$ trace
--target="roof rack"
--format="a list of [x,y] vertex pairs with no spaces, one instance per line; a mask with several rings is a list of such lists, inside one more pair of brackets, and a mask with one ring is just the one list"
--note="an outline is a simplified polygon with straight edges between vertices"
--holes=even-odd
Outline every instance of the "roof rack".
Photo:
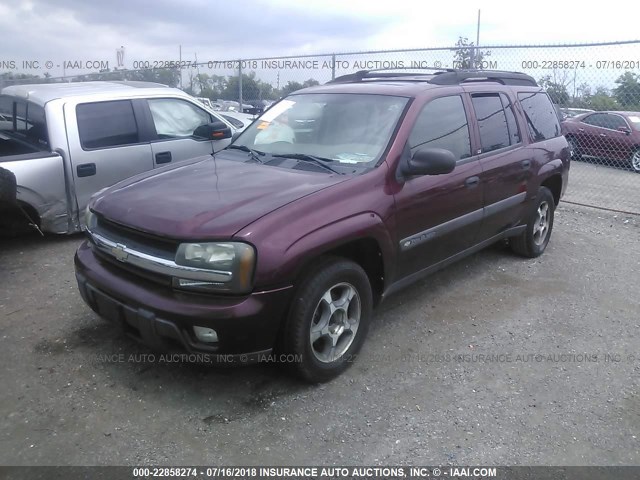
[[505,85],[534,86],[538,86],[534,78],[524,73],[498,70],[487,70],[466,69],[443,72],[435,75],[428,83],[440,85],[454,85],[473,82],[496,82]]
[[[443,68],[418,67],[416,68],[405,68],[383,69],[361,70],[354,73],[341,76],[334,79],[328,82],[329,84],[338,83],[349,83],[360,82],[364,80],[370,80],[396,78],[402,77],[406,80],[412,79],[422,81],[428,80],[435,73],[455,72],[455,69]],[[433,73],[398,72],[398,70],[422,70],[433,71]]]
[[[340,83],[351,83],[395,79],[407,81],[419,81],[439,85],[457,85],[474,82],[494,82],[506,85],[531,86],[538,86],[534,78],[526,74],[519,72],[492,70],[433,68],[408,68],[404,69],[390,69],[362,70],[354,73],[341,76],[327,83],[331,84]],[[397,70],[429,70],[434,72],[426,74],[422,73],[397,72]]]

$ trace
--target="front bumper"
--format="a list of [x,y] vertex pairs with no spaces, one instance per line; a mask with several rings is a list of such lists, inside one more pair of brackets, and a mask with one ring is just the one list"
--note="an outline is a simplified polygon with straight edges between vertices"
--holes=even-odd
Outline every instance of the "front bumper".
[[[208,354],[229,363],[250,363],[271,352],[287,307],[292,287],[254,293],[240,297],[180,292],[140,277],[99,258],[92,250],[88,242],[84,242],[77,251],[75,258],[76,277],[82,298],[98,315],[114,323],[130,336],[156,350]],[[214,344],[204,343],[197,340],[193,332],[193,325],[216,329],[219,341]]]

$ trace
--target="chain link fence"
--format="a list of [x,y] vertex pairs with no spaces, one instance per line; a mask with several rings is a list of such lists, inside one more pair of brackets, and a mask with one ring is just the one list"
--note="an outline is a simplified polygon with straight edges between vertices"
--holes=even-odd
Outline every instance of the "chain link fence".
[[383,69],[418,69],[473,68],[524,72],[534,77],[549,94],[562,121],[562,129],[572,148],[574,161],[571,168],[570,182],[565,201],[640,215],[640,40],[620,42],[567,45],[474,46],[463,38],[453,47],[379,51],[199,62],[188,62],[156,68],[149,62],[133,62],[133,70],[103,71],[70,77],[46,78],[0,74],[0,88],[13,84],[102,80],[136,80],[157,82],[181,88],[197,97],[209,99],[214,109],[259,112],[275,101],[298,89],[324,83],[339,76],[360,70]]

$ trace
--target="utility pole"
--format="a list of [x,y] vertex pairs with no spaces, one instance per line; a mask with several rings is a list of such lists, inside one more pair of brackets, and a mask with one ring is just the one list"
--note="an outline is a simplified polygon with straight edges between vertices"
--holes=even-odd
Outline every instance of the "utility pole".
[[477,24],[476,47],[474,53],[474,67],[478,69],[478,64],[477,60],[479,57],[480,52],[479,51],[480,43],[479,45],[480,39],[480,29],[481,15],[481,11],[482,10],[478,9]]
[[243,114],[243,95],[242,86],[243,88],[242,81],[242,60],[238,60],[239,70],[238,68],[239,76],[239,83],[238,81],[239,89],[239,112]]
[[[181,43],[179,46],[179,61],[180,67],[182,64],[182,52]],[[183,89],[182,74],[182,70],[183,69],[179,68],[180,80],[180,89]]]

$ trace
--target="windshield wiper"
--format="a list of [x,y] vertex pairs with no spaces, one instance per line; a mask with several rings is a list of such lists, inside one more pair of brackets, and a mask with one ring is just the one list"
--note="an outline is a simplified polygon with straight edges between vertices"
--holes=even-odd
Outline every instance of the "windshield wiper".
[[325,169],[333,173],[342,174],[342,173],[327,165],[327,162],[333,162],[333,160],[326,158],[319,157],[307,154],[299,153],[293,153],[291,154],[283,154],[273,155],[273,157],[280,158],[290,158],[320,166]]
[[264,162],[260,157],[265,155],[265,153],[257,150],[255,150],[243,145],[236,145],[232,144],[227,147],[229,149],[237,149],[249,153],[251,159],[259,163],[263,164]]

